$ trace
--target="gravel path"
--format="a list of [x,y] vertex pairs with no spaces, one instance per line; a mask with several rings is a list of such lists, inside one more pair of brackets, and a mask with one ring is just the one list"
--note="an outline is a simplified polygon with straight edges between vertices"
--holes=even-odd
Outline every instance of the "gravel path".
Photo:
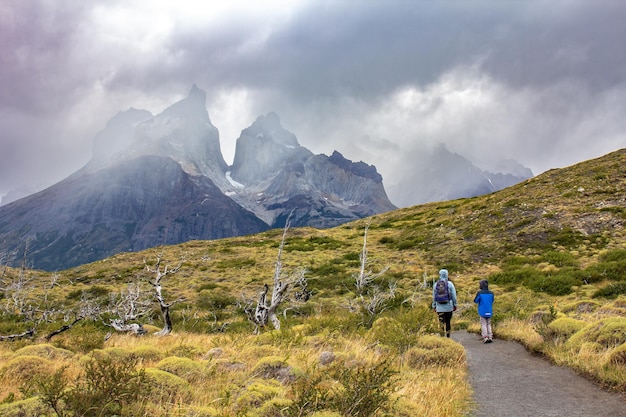
[[619,395],[604,391],[592,382],[576,374],[570,369],[556,366],[542,358],[532,355],[519,343],[494,339],[492,344],[483,344],[479,335],[462,331],[452,333],[452,338],[465,347],[469,368],[470,382],[474,390],[474,398],[478,406],[472,417],[614,417],[626,417],[626,400]]

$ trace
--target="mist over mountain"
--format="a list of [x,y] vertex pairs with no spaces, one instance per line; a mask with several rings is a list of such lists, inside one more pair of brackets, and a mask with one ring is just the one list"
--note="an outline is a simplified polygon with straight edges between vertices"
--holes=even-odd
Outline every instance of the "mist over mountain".
[[443,143],[433,149],[425,149],[421,155],[411,166],[407,166],[403,178],[396,179],[396,183],[388,187],[388,192],[392,201],[400,207],[407,207],[422,204],[429,202],[442,201],[483,195],[506,188],[534,176],[532,171],[511,160],[505,161],[499,166],[504,173],[493,173],[479,169],[470,161],[462,156],[448,150]]
[[396,208],[388,199],[376,168],[361,162],[354,163],[335,152],[330,156],[316,155],[299,145],[296,136],[283,129],[276,114],[261,116],[248,128],[243,130],[237,144],[237,151],[232,168],[227,165],[221,153],[218,130],[212,124],[205,106],[206,94],[194,85],[186,98],[172,105],[156,116],[142,110],[130,109],[115,115],[95,137],[92,159],[83,167],[65,179],[44,190],[0,207],[0,253],[7,264],[16,264],[26,249],[28,260],[33,268],[56,270],[94,261],[124,251],[135,251],[159,245],[179,243],[195,239],[208,240],[256,233],[274,227],[282,227],[289,216],[293,226],[333,227],[345,222]]

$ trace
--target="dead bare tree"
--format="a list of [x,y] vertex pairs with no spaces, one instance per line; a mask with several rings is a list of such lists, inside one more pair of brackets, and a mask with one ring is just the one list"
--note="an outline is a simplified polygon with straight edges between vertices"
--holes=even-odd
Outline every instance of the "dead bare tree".
[[360,263],[360,269],[358,274],[354,275],[357,294],[362,295],[371,284],[374,280],[383,275],[388,269],[388,267],[386,267],[377,274],[373,274],[371,270],[366,271],[367,257],[368,253],[367,246],[367,236],[371,221],[368,221],[365,226],[362,251],[359,255]]
[[171,333],[173,328],[171,319],[170,310],[171,307],[183,299],[178,299],[170,303],[166,302],[162,294],[161,280],[167,276],[172,275],[178,272],[182,265],[182,260],[175,268],[170,268],[167,264],[161,270],[161,255],[157,256],[157,261],[154,267],[152,269],[144,260],[146,271],[155,275],[155,279],[153,281],[149,281],[154,288],[157,301],[158,301],[163,319],[164,325],[162,330],[155,334],[161,336]]
[[378,285],[373,285],[375,281],[383,275],[389,268],[388,266],[384,267],[379,273],[374,273],[366,268],[368,260],[367,240],[367,236],[371,221],[369,219],[364,228],[363,247],[359,255],[360,263],[359,273],[353,275],[355,283],[357,298],[353,301],[348,301],[348,306],[349,310],[355,312],[360,311],[364,311],[372,315],[378,314],[384,310],[387,302],[395,297],[397,283],[390,283],[387,291],[382,291]]
[[[282,254],[285,243],[286,235],[290,226],[291,212],[285,224],[278,252],[274,273],[271,300],[268,300],[267,295],[269,291],[269,286],[265,283],[260,294],[254,310],[253,310],[250,302],[247,302],[244,311],[248,317],[255,325],[254,334],[258,334],[261,328],[267,327],[270,322],[276,330],[280,329],[281,324],[277,314],[278,307],[286,299],[289,289],[293,287],[296,282],[306,283],[304,276],[306,270],[300,269],[293,275],[284,280],[281,279],[283,274],[282,267]],[[304,285],[305,290],[307,285]]]
[[149,314],[152,310],[149,296],[140,283],[132,283],[120,291],[119,295],[112,295],[109,302],[109,312],[113,314],[116,318],[110,320],[106,325],[111,327],[118,332],[130,333],[138,336],[146,334],[147,332],[141,323],[128,323],[131,321],[137,320],[142,317]]

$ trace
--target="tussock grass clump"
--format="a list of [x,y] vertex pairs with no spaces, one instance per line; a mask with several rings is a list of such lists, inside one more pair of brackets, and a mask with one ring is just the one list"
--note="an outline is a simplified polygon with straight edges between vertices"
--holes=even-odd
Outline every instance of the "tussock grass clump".
[[584,342],[593,342],[602,346],[606,349],[610,348],[614,348],[622,344],[626,343],[626,318],[620,317],[610,317],[590,324],[585,327],[572,336],[569,341],[570,347],[580,346]]
[[148,384],[150,388],[150,392],[149,397],[151,401],[158,404],[167,403],[188,402],[192,396],[190,384],[184,379],[169,372],[154,368],[146,368],[145,373],[148,378]]
[[612,350],[610,354],[609,359],[610,363],[626,368],[626,342]]
[[511,318],[498,323],[496,331],[498,336],[508,339],[517,341],[523,344],[526,348],[532,352],[540,352],[544,344],[544,339],[536,330],[536,324],[526,320]]
[[292,366],[288,364],[284,358],[276,356],[263,357],[258,361],[252,370],[252,374],[261,378],[268,379],[275,379],[283,383],[287,383],[293,381],[296,376],[296,372]]
[[23,347],[14,352],[16,356],[36,356],[52,360],[65,360],[73,357],[75,355],[72,351],[65,349],[56,347],[47,343],[42,344],[37,344]]
[[4,417],[15,417],[38,416],[49,416],[49,408],[38,399],[34,397],[5,404],[0,404],[0,415]]
[[433,335],[426,335],[417,337],[416,346],[409,349],[404,355],[405,360],[410,367],[446,366],[453,367],[459,367],[465,360],[465,352],[462,346],[451,339]]
[[594,300],[579,300],[572,303],[562,305],[560,309],[564,313],[569,313],[578,315],[590,313],[596,310],[601,304]]
[[148,345],[143,346],[139,346],[133,349],[132,352],[133,355],[139,358],[145,363],[157,362],[164,358],[165,354],[155,347]]
[[187,358],[172,356],[164,359],[157,363],[154,367],[161,370],[171,373],[186,380],[191,383],[199,381],[206,378],[210,378],[214,371],[208,364]]
[[8,361],[0,370],[0,377],[12,386],[18,386],[31,380],[38,375],[50,373],[54,367],[54,362],[48,359],[32,355],[27,356],[18,356]]
[[[264,413],[275,410],[277,403],[271,400],[283,394],[284,389],[278,381],[272,380],[254,380],[249,382],[247,386],[240,393],[235,401],[234,412],[245,415],[252,415],[252,410],[255,410],[254,415],[268,415]],[[280,402],[284,405],[288,405],[292,402],[284,399]],[[260,408],[264,411],[256,410]]]
[[585,322],[571,318],[567,317],[560,317],[551,322],[547,326],[547,330],[544,335],[544,337],[548,337],[554,340],[563,341],[571,336],[586,326]]

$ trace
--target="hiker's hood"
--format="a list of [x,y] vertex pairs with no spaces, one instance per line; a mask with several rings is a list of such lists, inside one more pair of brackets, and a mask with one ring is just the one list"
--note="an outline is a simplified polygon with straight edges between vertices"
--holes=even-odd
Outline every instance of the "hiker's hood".
[[442,269],[439,271],[439,275],[440,279],[448,280],[448,271],[446,269]]
[[481,280],[479,283],[480,289],[483,290],[488,290],[488,281],[486,280]]

